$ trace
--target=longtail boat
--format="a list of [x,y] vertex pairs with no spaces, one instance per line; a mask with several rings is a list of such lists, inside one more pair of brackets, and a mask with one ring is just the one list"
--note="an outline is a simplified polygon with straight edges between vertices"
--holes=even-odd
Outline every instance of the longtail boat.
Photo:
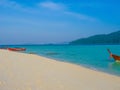
[[10,51],[25,51],[27,49],[25,48],[6,48]]
[[109,49],[107,49],[109,53],[111,58],[114,58],[115,61],[119,61],[120,63],[120,56],[113,54],[112,53]]

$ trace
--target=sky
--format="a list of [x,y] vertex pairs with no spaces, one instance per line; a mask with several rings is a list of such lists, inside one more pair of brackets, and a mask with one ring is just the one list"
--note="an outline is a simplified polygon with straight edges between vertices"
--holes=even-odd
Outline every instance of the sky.
[[90,35],[101,34],[107,34],[116,31],[120,30],[120,0],[0,0],[0,44],[38,44],[59,43],[64,43],[77,39],[92,36]]

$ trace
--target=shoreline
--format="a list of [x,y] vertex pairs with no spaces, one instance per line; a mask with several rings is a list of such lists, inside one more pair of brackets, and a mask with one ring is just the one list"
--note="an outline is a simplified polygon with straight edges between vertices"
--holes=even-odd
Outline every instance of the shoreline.
[[[0,50],[0,89],[3,90],[80,90],[78,89],[85,90],[120,90],[120,84],[119,86],[120,81],[120,77],[118,76],[106,73],[96,70],[91,69],[78,65],[67,62],[63,62],[52,59],[45,57],[37,55],[31,54],[21,53],[8,51],[6,50]],[[87,84],[87,88],[86,86]]]
[[[61,59],[53,58],[48,56],[48,58],[46,55],[36,54],[32,54],[35,55],[46,58],[47,59],[55,60],[56,61],[70,64],[75,65],[88,69],[99,72],[107,74],[116,76],[120,77],[120,73],[118,76],[117,74],[108,72],[102,69],[100,69],[94,68],[84,64],[83,65],[81,64],[74,63],[66,61],[61,61]],[[24,54],[28,54],[30,53],[26,53]]]

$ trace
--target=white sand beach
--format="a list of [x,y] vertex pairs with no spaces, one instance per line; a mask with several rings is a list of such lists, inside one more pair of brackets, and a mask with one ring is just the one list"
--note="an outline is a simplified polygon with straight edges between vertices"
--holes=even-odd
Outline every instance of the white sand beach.
[[16,52],[13,52],[5,50],[0,50],[0,90],[120,90],[120,77],[118,76],[110,75],[105,73],[92,70],[76,65],[68,63],[62,62],[43,57],[37,55],[20,53]]

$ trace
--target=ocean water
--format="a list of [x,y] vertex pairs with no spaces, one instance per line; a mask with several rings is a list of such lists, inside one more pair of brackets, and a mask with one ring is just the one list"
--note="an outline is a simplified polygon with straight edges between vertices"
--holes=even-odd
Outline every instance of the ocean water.
[[97,70],[111,74],[117,75],[120,76],[120,63],[115,62],[114,59],[110,59],[109,54],[107,50],[108,47],[110,49],[112,53],[119,55],[120,55],[120,45],[24,45],[22,46],[10,46],[13,47],[22,47],[27,48],[27,51],[24,53],[31,53],[29,52],[35,53],[39,55],[54,59],[60,61],[67,62],[79,65],[83,65],[82,66],[96,70]]

